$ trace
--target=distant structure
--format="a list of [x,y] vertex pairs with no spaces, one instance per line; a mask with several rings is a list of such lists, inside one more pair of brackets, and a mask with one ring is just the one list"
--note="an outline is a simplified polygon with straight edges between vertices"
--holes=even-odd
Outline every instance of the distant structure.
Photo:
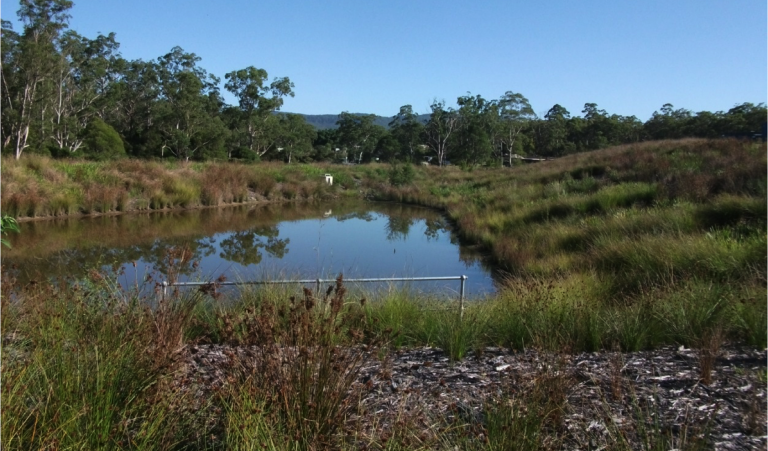
[[511,157],[512,159],[516,159],[521,161],[525,163],[534,163],[536,162],[552,160],[552,158],[548,158],[535,156],[524,156],[516,154],[512,154]]

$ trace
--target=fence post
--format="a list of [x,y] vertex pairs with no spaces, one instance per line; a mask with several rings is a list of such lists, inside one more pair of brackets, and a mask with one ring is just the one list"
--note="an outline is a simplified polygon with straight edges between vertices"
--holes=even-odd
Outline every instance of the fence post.
[[322,279],[318,278],[316,280],[316,297],[319,298],[320,296],[321,280]]
[[461,276],[460,297],[460,319],[463,319],[464,308],[465,286],[465,282],[467,278],[466,274]]

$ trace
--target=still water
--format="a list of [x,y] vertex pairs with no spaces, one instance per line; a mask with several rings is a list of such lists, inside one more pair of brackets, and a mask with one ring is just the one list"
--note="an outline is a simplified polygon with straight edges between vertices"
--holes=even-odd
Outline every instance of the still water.
[[[125,288],[143,284],[150,273],[156,280],[165,278],[169,268],[168,250],[186,248],[179,281],[200,281],[213,280],[223,275],[227,280],[300,279],[333,278],[342,272],[346,279],[359,278],[467,276],[467,296],[476,297],[495,291],[491,268],[476,249],[460,244],[443,215],[434,210],[398,204],[351,201],[322,204],[300,204],[236,207],[20,223],[21,233],[9,236],[13,248],[2,250],[3,270],[11,270],[20,283],[54,277],[83,277],[89,270],[110,268],[121,274],[117,279]],[[459,281],[411,283],[411,289],[434,292],[457,292]]]

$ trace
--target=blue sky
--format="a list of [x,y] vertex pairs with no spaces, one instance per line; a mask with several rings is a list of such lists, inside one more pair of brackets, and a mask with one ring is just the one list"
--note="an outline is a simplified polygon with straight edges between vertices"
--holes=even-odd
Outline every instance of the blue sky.
[[[454,107],[456,98],[469,93],[496,100],[507,91],[523,93],[540,116],[557,102],[577,116],[590,101],[611,113],[636,116],[644,121],[665,103],[695,111],[723,111],[743,102],[766,102],[767,70],[766,0],[564,1],[507,1],[398,0],[380,1],[114,0],[75,0],[70,27],[89,38],[115,31],[123,58],[153,60],[178,46],[201,57],[200,66],[223,80],[225,73],[250,66],[266,69],[271,77],[288,76],[295,84],[295,97],[286,100],[283,111],[311,114],[336,114],[344,111],[393,116],[407,103],[420,113],[427,113],[433,100],[444,100]],[[2,18],[15,21],[18,2],[7,0],[0,5]],[[235,100],[225,93],[228,103]]]

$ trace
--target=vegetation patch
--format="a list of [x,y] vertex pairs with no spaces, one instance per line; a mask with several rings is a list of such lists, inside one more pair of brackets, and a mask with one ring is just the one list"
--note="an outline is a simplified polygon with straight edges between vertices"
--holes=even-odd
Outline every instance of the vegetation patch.
[[[237,448],[244,440],[257,439],[272,449],[355,448],[364,443],[372,449],[445,447],[477,450],[495,442],[501,450],[513,441],[536,448],[562,442],[564,398],[572,380],[556,372],[543,372],[531,390],[485,406],[485,419],[464,416],[458,404],[451,420],[403,422],[402,435],[364,433],[339,419],[354,415],[355,395],[361,387],[350,381],[363,362],[385,358],[391,349],[416,346],[440,347],[450,361],[466,361],[489,347],[571,353],[617,350],[628,352],[670,346],[698,349],[702,384],[712,380],[721,343],[766,347],[766,192],[766,155],[747,142],[689,140],[618,147],[514,168],[473,169],[414,167],[413,183],[394,185],[387,165],[324,166],[312,171],[269,164],[253,165],[205,163],[192,171],[188,165],[133,161],[63,163],[40,157],[2,162],[2,211],[23,216],[50,216],[72,211],[104,213],[141,205],[153,209],[244,202],[251,197],[300,199],[354,194],[443,208],[463,237],[485,248],[506,275],[497,294],[464,307],[408,292],[348,298],[341,281],[322,293],[242,292],[229,304],[220,303],[216,282],[199,292],[180,293],[158,304],[109,285],[114,278],[93,272],[86,280],[21,287],[4,277],[2,337],[17,337],[3,348],[3,435],[10,449],[32,448]],[[174,354],[185,342],[259,349],[261,360],[234,358],[227,389],[199,400],[171,381],[178,361]],[[648,427],[649,406],[636,406],[635,430],[646,443],[679,443],[681,436],[662,427]],[[327,172],[346,182],[329,186],[315,174]],[[630,448],[615,424],[614,446]],[[593,168],[576,178],[574,168],[608,167],[601,177]],[[168,269],[183,260],[181,251],[169,257]],[[627,393],[618,375],[611,393]]]

